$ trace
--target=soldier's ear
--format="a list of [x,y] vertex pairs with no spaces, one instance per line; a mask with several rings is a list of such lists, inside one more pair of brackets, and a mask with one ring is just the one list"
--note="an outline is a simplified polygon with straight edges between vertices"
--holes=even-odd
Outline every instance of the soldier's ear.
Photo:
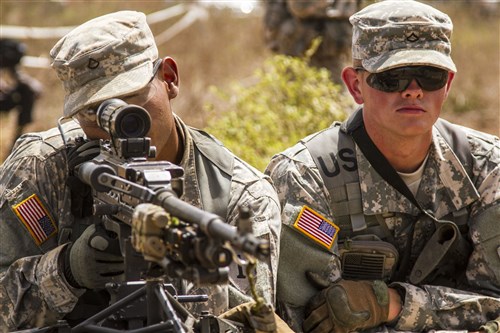
[[343,69],[341,76],[348,90],[357,104],[363,104],[364,100],[363,99],[361,86],[362,74],[361,72],[356,71],[356,69],[352,67],[347,67]]
[[168,93],[170,98],[173,98],[177,96],[179,89],[180,80],[176,62],[173,58],[169,57],[165,57],[162,61],[161,72],[162,78],[164,82],[168,85]]
[[455,77],[455,73],[451,72],[449,72],[448,77],[448,81],[446,85],[446,91],[445,93],[447,98],[450,91],[453,80]]

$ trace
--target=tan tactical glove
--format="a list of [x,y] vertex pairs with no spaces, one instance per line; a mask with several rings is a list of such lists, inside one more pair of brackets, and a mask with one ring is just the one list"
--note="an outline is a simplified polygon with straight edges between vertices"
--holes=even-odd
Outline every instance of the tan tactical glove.
[[331,285],[312,298],[306,309],[306,318],[303,324],[304,333],[327,333],[331,332],[340,333],[346,333],[354,330],[375,327],[387,321],[389,309],[389,294],[387,285],[381,281],[356,281],[342,280]]
[[496,333],[500,332],[500,317],[495,320],[489,321],[485,324],[480,327],[479,332],[484,333]]
[[257,308],[256,303],[252,301],[253,302],[244,303],[235,307],[236,308],[231,309],[219,316],[219,318],[233,321],[244,324],[245,327],[253,329],[255,333],[294,333],[281,318],[274,313],[273,308],[270,304],[265,304]]

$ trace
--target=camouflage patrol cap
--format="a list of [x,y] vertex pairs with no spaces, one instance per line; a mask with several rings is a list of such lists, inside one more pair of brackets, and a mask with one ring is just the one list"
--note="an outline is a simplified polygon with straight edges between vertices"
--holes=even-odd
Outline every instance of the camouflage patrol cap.
[[158,58],[158,52],[153,35],[147,23],[145,14],[133,11],[120,11],[95,18],[75,28],[57,42],[50,52],[53,61],[52,65],[63,84],[66,94],[64,104],[64,117],[72,116],[89,106],[103,101],[107,99],[126,95],[139,90],[147,85],[153,73],[153,62]]
[[355,64],[361,62],[362,66],[369,72],[375,73],[402,66],[422,65],[438,67],[456,73],[456,67],[451,57],[451,45],[450,40],[453,27],[452,22],[448,15],[428,5],[412,0],[386,0],[366,7],[350,17],[350,21],[353,26],[352,55]]

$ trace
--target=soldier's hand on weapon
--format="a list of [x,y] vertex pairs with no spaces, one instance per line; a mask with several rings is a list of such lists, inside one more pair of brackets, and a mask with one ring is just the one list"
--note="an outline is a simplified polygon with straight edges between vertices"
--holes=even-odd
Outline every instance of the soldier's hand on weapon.
[[293,332],[283,320],[278,315],[274,313],[273,307],[269,304],[263,304],[258,307],[257,303],[252,301],[252,302],[243,303],[233,308],[222,314],[219,318],[229,320],[243,324],[246,327],[252,328],[257,332],[287,333],[291,333]]
[[[489,321],[480,327],[478,333],[495,333],[500,332],[500,317],[497,318],[497,319]],[[473,333],[475,332],[470,332]]]
[[66,181],[67,184],[71,190],[71,204],[72,214],[77,217],[92,216],[92,208],[93,200],[90,186],[82,182],[75,174],[75,169],[83,163],[92,159],[99,155],[100,151],[100,147],[99,140],[86,141],[84,138],[77,138],[74,145],[69,145],[67,149],[67,155],[69,175]]
[[306,318],[303,324],[304,333],[317,333],[328,332],[345,333],[359,329],[370,328],[376,327],[388,321],[389,313],[389,289],[385,283],[379,280],[371,281],[359,281],[341,280],[332,284],[324,283],[315,273],[307,272],[307,278],[317,286],[325,287],[319,294],[312,298],[306,308]]
[[90,160],[99,155],[100,151],[100,145],[99,140],[94,140],[88,141],[82,138],[77,138],[74,146],[70,146],[67,151],[68,167],[71,175],[73,173],[75,168],[85,162]]
[[115,249],[111,250],[113,240],[106,237],[103,233],[98,230],[100,226],[90,225],[74,243],[66,250],[64,260],[64,270],[67,281],[76,288],[100,289],[104,288],[106,283],[122,281],[124,276],[124,260],[122,255],[117,253]]

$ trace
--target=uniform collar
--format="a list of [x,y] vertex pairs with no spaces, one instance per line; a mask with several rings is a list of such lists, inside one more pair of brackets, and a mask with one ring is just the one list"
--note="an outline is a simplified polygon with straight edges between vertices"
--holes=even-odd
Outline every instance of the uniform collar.
[[184,143],[184,153],[180,165],[184,170],[184,193],[182,199],[193,206],[202,207],[201,194],[196,170],[195,159],[194,143],[187,126],[184,123],[178,116],[174,114],[175,123],[178,130],[178,135],[182,136],[182,139]]

